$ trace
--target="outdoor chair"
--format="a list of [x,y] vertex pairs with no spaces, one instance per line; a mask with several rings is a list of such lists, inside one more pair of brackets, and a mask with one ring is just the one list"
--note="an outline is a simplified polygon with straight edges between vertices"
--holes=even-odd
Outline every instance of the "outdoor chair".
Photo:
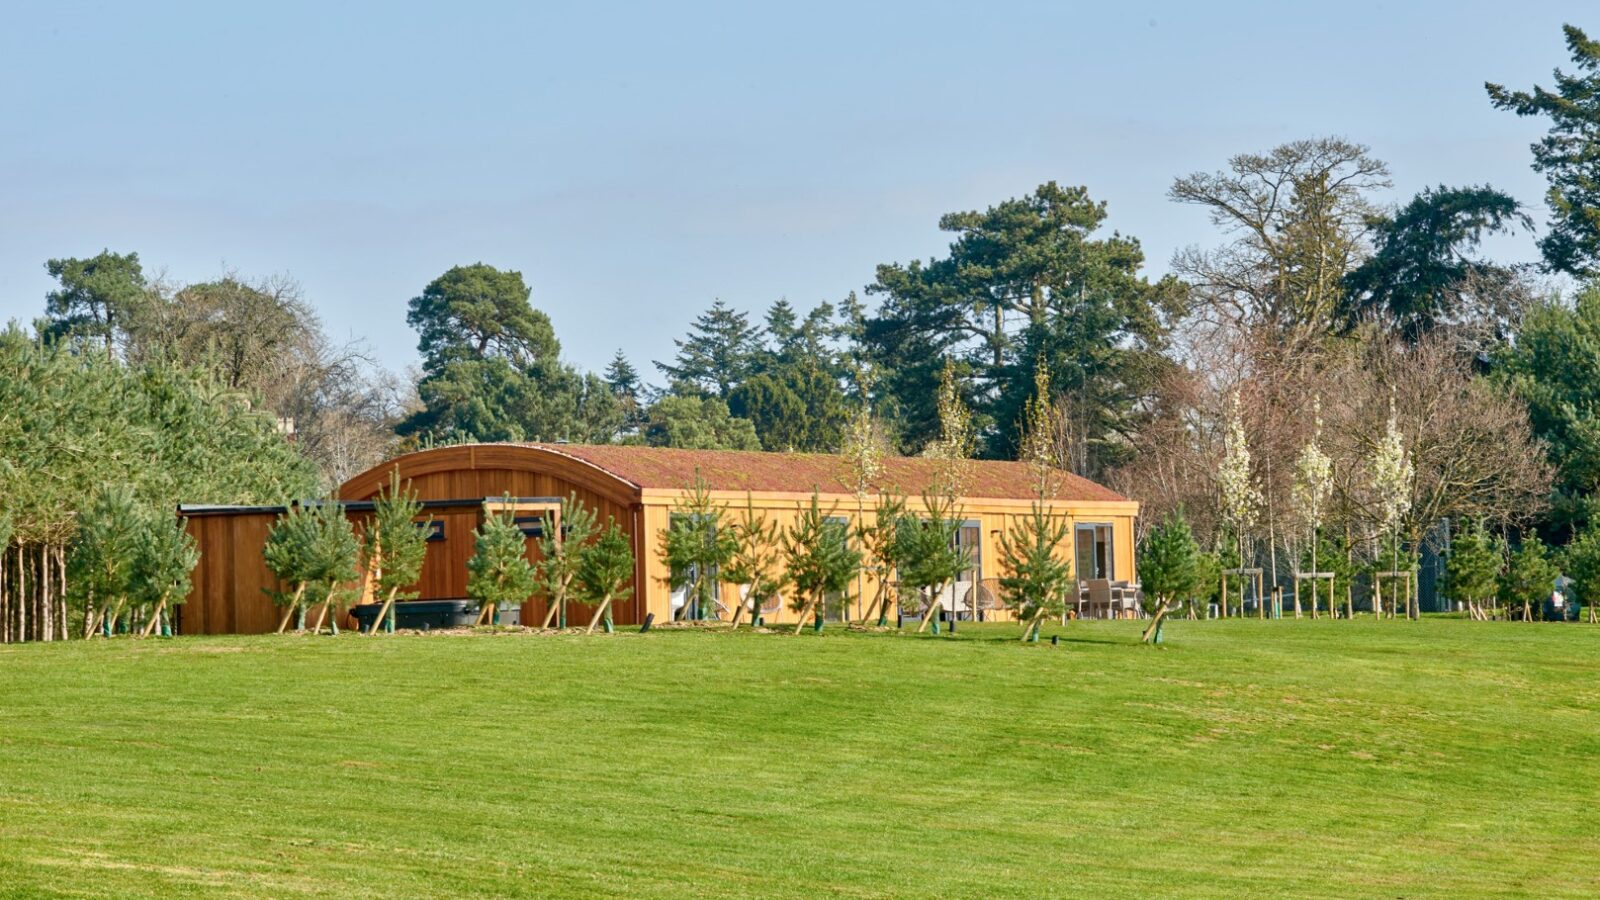
[[1092,579],[1085,582],[1088,596],[1087,607],[1089,615],[1107,618],[1113,616],[1113,599],[1110,580],[1104,579]]

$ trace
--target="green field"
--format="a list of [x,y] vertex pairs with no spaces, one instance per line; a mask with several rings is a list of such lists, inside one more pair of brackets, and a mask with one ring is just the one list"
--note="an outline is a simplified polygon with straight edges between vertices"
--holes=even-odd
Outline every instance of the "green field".
[[956,638],[889,634],[764,635],[674,631],[606,636],[445,636],[200,638],[0,647],[0,895],[241,895],[1010,896],[1050,895],[1327,896],[1595,895],[1599,890],[1600,628],[1436,620],[1420,622],[1175,622],[1164,650],[1137,646],[1138,622],[1072,624],[1057,647],[1014,643],[1011,628],[963,629]]

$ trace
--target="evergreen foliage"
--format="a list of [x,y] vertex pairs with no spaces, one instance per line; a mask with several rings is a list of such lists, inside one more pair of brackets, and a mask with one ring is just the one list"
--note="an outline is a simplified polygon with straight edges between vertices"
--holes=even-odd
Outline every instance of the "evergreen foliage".
[[126,484],[148,507],[170,513],[181,501],[232,504],[270,503],[314,490],[318,473],[277,431],[275,421],[214,384],[163,365],[128,366],[95,354],[77,355],[65,346],[42,343],[13,328],[0,332],[0,461],[0,489],[15,525],[13,539],[37,543],[65,543],[76,529],[77,508],[103,484]]
[[1515,344],[1503,348],[1495,358],[1497,375],[1526,405],[1534,434],[1542,441],[1548,462],[1557,469],[1551,515],[1554,524],[1568,528],[1580,527],[1594,518],[1592,494],[1600,481],[1600,283],[1578,289],[1571,303],[1549,302],[1537,304],[1526,314]]
[[713,397],[726,401],[735,386],[743,382],[750,373],[758,342],[758,330],[750,324],[746,313],[734,310],[718,298],[711,308],[696,319],[688,337],[673,342],[679,348],[673,363],[655,362],[656,367],[677,387],[699,396]]
[[474,554],[467,562],[468,578],[467,587],[469,596],[481,603],[480,621],[495,625],[499,607],[524,603],[538,588],[536,569],[526,556],[526,538],[511,512],[505,511],[488,515],[477,529]]
[[[341,503],[329,500],[313,505],[308,513],[313,535],[307,570],[311,575],[310,581],[323,592],[322,604],[313,630],[318,631],[334,604],[342,585],[359,578],[360,543]],[[334,629],[337,634],[337,614]]]
[[1496,596],[1498,578],[1504,562],[1503,548],[1481,520],[1476,520],[1452,536],[1445,567],[1444,593],[1453,600],[1472,609]]
[[886,625],[891,605],[897,600],[897,582],[904,553],[911,548],[900,537],[911,532],[907,519],[905,495],[896,493],[883,493],[878,496],[874,509],[871,526],[862,521],[858,523],[858,540],[863,552],[864,561],[877,578],[876,596],[864,614],[863,622],[867,621],[876,611],[880,627]]
[[795,634],[799,633],[814,614],[819,631],[823,614],[822,606],[829,594],[847,595],[849,587],[860,568],[862,552],[852,544],[849,527],[833,520],[836,507],[823,512],[818,494],[814,492],[808,505],[801,508],[795,522],[783,536],[783,551],[788,582],[796,589],[790,605],[799,613]]
[[517,271],[502,271],[480,263],[451,268],[411,301],[407,320],[419,333],[424,376],[416,388],[423,407],[397,426],[401,435],[437,440],[468,439],[487,441],[559,440],[608,443],[622,426],[622,407],[609,386],[598,375],[581,373],[560,361],[560,346],[547,316],[529,304],[530,291]]
[[415,520],[423,513],[422,504],[409,482],[401,486],[397,469],[392,471],[389,487],[375,499],[373,513],[365,528],[362,554],[371,579],[375,599],[384,604],[374,622],[373,631],[390,615],[390,610],[403,589],[419,581],[426,556],[428,535]]
[[1564,550],[1562,568],[1570,580],[1570,589],[1577,599],[1588,611],[1588,619],[1591,623],[1600,619],[1596,609],[1600,606],[1600,529],[1592,526],[1582,531]]
[[1153,618],[1143,637],[1146,642],[1160,643],[1165,618],[1177,603],[1195,594],[1202,589],[1200,579],[1204,573],[1200,560],[1200,550],[1181,511],[1151,529],[1139,547],[1140,576],[1146,610]]
[[199,561],[199,552],[195,542],[186,529],[185,519],[155,513],[149,516],[137,533],[138,539],[132,561],[129,593],[133,603],[149,607],[146,635],[161,627],[162,617],[168,607],[184,603],[191,588],[191,574]]
[[1051,514],[1041,501],[1034,501],[1027,516],[1013,516],[1009,527],[1000,537],[1001,568],[1006,573],[999,580],[1003,602],[1014,611],[1018,621],[1023,623],[1023,640],[1036,639],[1043,617],[1063,614],[1067,596],[1074,586],[1072,562],[1060,552],[1073,528],[1067,516]]
[[1525,536],[1520,546],[1510,554],[1507,564],[1499,579],[1498,590],[1499,600],[1514,614],[1519,615],[1524,622],[1533,620],[1552,593],[1559,570],[1550,557],[1547,547],[1537,536],[1532,534]]
[[940,595],[944,587],[954,582],[958,575],[971,566],[971,549],[958,545],[962,514],[953,496],[929,493],[923,496],[924,517],[911,514],[902,519],[897,542],[899,581],[903,596],[909,594],[918,597],[922,607],[922,616],[917,629],[919,633],[933,623],[937,632],[936,617],[941,606]]
[[[972,366],[978,385],[976,419],[1000,426],[986,455],[1013,456],[1016,448],[1020,406],[1035,367],[1047,364],[1061,385],[1080,398],[1081,428],[1092,445],[1113,452],[1113,430],[1124,427],[1156,384],[1169,319],[1181,308],[1183,289],[1173,278],[1153,284],[1138,274],[1145,260],[1138,241],[1119,234],[1099,235],[1107,214],[1105,204],[1091,200],[1086,189],[1049,182],[1020,198],[1009,199],[986,210],[951,213],[940,218],[939,227],[955,236],[944,258],[880,265],[869,293],[884,296],[882,307],[863,324],[867,353],[885,372],[884,384],[906,442],[913,448],[930,441],[940,359],[949,354]],[[1095,458],[1096,471],[1109,460]]]
[[96,490],[89,502],[77,514],[77,534],[68,556],[69,595],[86,616],[93,611],[114,622],[131,593],[143,531],[147,523],[131,489],[126,484],[106,484]]
[[287,508],[268,533],[263,549],[263,557],[268,568],[277,579],[289,585],[289,590],[272,594],[274,603],[285,608],[278,628],[279,634],[284,631],[291,617],[299,612],[309,584],[317,578],[316,546],[318,534],[317,524],[306,506],[295,504]]
[[1475,277],[1505,280],[1510,271],[1466,255],[1477,248],[1484,237],[1520,227],[1531,231],[1532,223],[1516,199],[1486,185],[1481,187],[1425,189],[1393,215],[1380,215],[1369,221],[1376,252],[1345,276],[1350,316],[1380,316],[1412,341],[1442,325],[1461,322],[1467,312],[1464,308],[1469,280]]
[[105,250],[94,257],[86,259],[65,258],[49,260],[46,265],[47,272],[59,282],[59,287],[47,295],[45,333],[52,338],[69,338],[74,342],[93,341],[110,357],[148,297],[148,285],[137,253],[119,254]]
[[751,496],[747,493],[747,502],[739,517],[731,526],[738,546],[721,576],[726,582],[740,587],[744,594],[734,610],[732,624],[736,629],[746,606],[750,608],[752,625],[758,624],[764,605],[778,596],[786,579],[780,567],[782,546],[779,523],[756,512]]
[[1567,48],[1578,71],[1570,74],[1556,70],[1554,90],[1536,87],[1529,91],[1510,91],[1500,84],[1485,83],[1493,106],[1523,116],[1546,116],[1552,122],[1547,136],[1532,145],[1533,168],[1546,176],[1550,185],[1546,198],[1551,215],[1548,232],[1539,241],[1548,268],[1582,277],[1600,276],[1600,41],[1590,39],[1582,29],[1567,24],[1563,28]]
[[604,620],[608,633],[611,629],[611,607],[615,601],[630,596],[632,588],[626,585],[634,575],[635,561],[628,537],[614,520],[608,517],[606,528],[593,540],[578,548],[573,584],[579,596],[587,603],[597,605],[587,629],[591,633],[599,621]]
[[671,590],[688,590],[683,605],[677,613],[679,618],[711,618],[715,616],[713,589],[738,549],[738,536],[730,524],[725,506],[711,499],[711,487],[697,471],[693,482],[674,508],[669,526],[660,534],[659,553],[668,570]]
[[644,426],[644,440],[648,445],[689,449],[739,450],[761,450],[760,440],[751,421],[731,415],[727,402],[718,398],[668,395],[661,398],[649,408]]
[[576,493],[571,493],[562,506],[559,529],[546,526],[538,540],[540,559],[537,570],[538,578],[538,591],[546,597],[547,609],[541,627],[549,628],[553,622],[559,627],[566,628],[566,609],[569,598],[569,592],[585,547],[597,532],[596,516],[592,510],[579,499]]

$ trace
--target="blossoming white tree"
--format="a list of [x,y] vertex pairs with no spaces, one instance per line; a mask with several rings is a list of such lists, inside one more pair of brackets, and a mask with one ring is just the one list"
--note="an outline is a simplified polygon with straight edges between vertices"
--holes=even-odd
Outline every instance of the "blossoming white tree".
[[[1238,392],[1231,395],[1223,459],[1217,475],[1221,502],[1222,517],[1235,536],[1242,566],[1245,560],[1245,551],[1248,546],[1247,533],[1254,526],[1262,504],[1262,494],[1255,484],[1251,474],[1252,458],[1243,421]],[[1226,618],[1227,596],[1221,598],[1222,614]]]
[[[1391,542],[1391,556],[1399,566],[1398,541],[1399,524],[1411,508],[1411,486],[1416,471],[1406,450],[1394,409],[1394,400],[1391,396],[1390,409],[1384,436],[1377,446],[1373,459],[1373,485],[1377,501],[1380,535],[1387,535]],[[1383,616],[1381,578],[1374,578],[1375,613],[1380,620]]]
[[[1311,572],[1316,574],[1320,524],[1325,504],[1331,492],[1333,473],[1332,460],[1320,447],[1322,425],[1320,397],[1313,402],[1313,434],[1297,458],[1292,496],[1297,513],[1308,534]],[[1317,580],[1313,579],[1311,614],[1313,619],[1318,617]],[[1297,579],[1295,595],[1295,610],[1297,618],[1300,613],[1299,590]],[[1333,614],[1333,598],[1330,591],[1329,612]]]

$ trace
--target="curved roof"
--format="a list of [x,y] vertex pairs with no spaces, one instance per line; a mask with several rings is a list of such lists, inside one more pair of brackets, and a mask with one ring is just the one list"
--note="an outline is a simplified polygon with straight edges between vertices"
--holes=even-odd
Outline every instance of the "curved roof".
[[[459,445],[415,452],[390,460],[346,482],[339,494],[348,500],[374,496],[388,480],[390,470],[398,468],[403,477],[462,468],[500,468],[550,472],[622,500],[637,501],[642,490],[659,489],[681,490],[691,484],[697,471],[714,490],[780,493],[852,493],[847,461],[841,456],[825,454],[679,449],[625,445],[526,444],[499,443]],[[1035,496],[1033,468],[1021,462],[974,460],[970,465],[966,497],[993,499],[1026,499]],[[934,460],[887,456],[873,487],[916,496],[930,488],[939,466]],[[1124,502],[1127,498],[1093,481],[1061,472],[1053,499],[1063,501]]]

